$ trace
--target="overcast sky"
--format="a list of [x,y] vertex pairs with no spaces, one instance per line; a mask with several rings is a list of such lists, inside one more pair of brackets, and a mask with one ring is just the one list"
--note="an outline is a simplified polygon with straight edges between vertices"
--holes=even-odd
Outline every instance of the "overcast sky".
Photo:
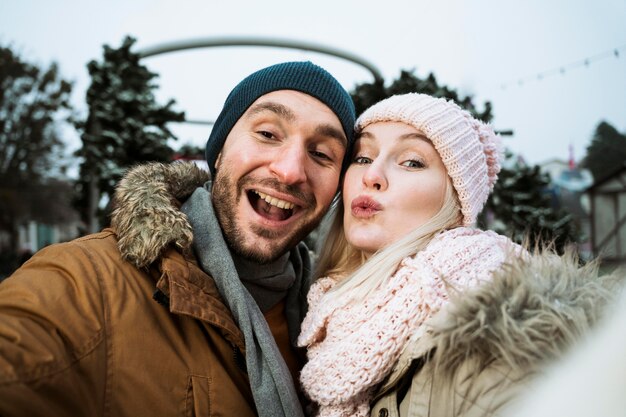
[[[90,59],[101,59],[103,43],[117,48],[126,34],[136,37],[138,49],[178,40],[226,36],[259,36],[312,42],[351,52],[374,64],[388,81],[397,77],[402,69],[415,69],[418,76],[423,77],[432,71],[440,82],[474,97],[480,108],[487,99],[493,103],[494,127],[498,130],[514,130],[514,136],[504,138],[506,146],[533,164],[556,158],[567,159],[569,146],[573,145],[576,159],[581,159],[597,124],[603,119],[626,133],[626,0],[529,0],[525,1],[483,0],[439,0],[329,1],[299,2],[295,0],[241,1],[160,1],[132,0],[86,1],[0,0],[0,44],[14,46],[24,59],[44,65],[56,60],[64,77],[74,82],[73,103],[79,114],[86,114],[84,98],[89,81],[86,64]],[[329,69],[349,91],[356,84],[373,79],[368,71],[354,63],[317,53],[266,47],[224,47],[177,52],[145,59],[145,64],[160,75],[158,96],[161,103],[172,97],[188,119],[214,120],[228,92],[243,77],[256,69],[284,60],[310,60]],[[177,125],[174,130],[179,136],[179,143],[203,145],[210,131],[210,126]],[[78,137],[70,131],[65,131],[69,148],[79,147]],[[589,58],[588,66],[570,65]],[[610,55],[617,48],[619,56]]]

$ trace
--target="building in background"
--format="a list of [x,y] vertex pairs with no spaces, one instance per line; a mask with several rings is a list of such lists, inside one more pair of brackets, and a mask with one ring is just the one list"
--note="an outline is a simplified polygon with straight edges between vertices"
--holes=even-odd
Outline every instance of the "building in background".
[[603,262],[614,265],[626,265],[626,163],[611,175],[597,181],[590,187],[586,191],[590,206],[591,249],[594,255],[602,258]]
[[19,199],[13,207],[13,228],[9,230],[0,230],[0,280],[9,275],[18,267],[37,251],[50,244],[68,241],[84,234],[85,227],[78,213],[71,205],[73,185],[70,179],[50,179],[46,182],[21,191],[18,195]]
[[552,159],[547,161],[540,165],[540,170],[550,176],[550,186],[548,191],[554,208],[562,208],[571,214],[577,226],[581,233],[581,240],[578,245],[578,253],[582,258],[587,260],[594,256],[591,243],[590,205],[588,196],[585,192],[593,183],[593,176],[589,170],[580,168],[575,162],[570,149],[570,157],[568,161],[557,159]]

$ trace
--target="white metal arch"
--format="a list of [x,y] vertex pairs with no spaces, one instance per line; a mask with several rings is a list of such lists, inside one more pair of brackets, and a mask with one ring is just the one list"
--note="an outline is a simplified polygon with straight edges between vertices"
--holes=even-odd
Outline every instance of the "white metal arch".
[[365,59],[350,52],[324,45],[309,42],[285,39],[261,37],[236,37],[217,37],[199,38],[168,42],[144,48],[138,52],[141,58],[145,58],[166,53],[190,49],[214,47],[235,46],[255,46],[274,47],[294,49],[316,52],[341,58],[362,66],[370,72],[376,81],[382,81],[383,78],[379,70],[371,63]]

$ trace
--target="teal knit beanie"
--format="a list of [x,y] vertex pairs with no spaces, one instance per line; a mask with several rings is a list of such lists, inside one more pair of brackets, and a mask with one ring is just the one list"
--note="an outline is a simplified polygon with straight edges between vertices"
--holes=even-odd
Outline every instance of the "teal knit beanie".
[[319,100],[329,107],[336,115],[341,123],[345,134],[348,140],[348,148],[346,153],[348,157],[353,141],[353,131],[355,119],[355,108],[350,96],[334,77],[322,68],[310,62],[286,62],[262,69],[248,76],[233,89],[227,98],[220,114],[215,122],[206,146],[206,158],[211,174],[215,175],[215,163],[227,137],[234,125],[254,101],[263,95],[278,90],[296,90],[309,95]]

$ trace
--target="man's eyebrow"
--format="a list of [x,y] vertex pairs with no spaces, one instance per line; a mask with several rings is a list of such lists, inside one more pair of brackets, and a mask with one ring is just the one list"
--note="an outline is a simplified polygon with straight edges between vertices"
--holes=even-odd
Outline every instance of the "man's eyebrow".
[[347,145],[347,139],[343,131],[339,130],[332,126],[327,124],[323,124],[318,126],[315,131],[317,135],[325,136],[333,138],[339,141],[343,147]]
[[[293,111],[286,106],[275,102],[268,101],[266,102],[258,103],[249,108],[245,117],[251,117],[257,114],[265,112],[271,112],[289,121],[294,121],[296,117]],[[324,124],[316,127],[315,132],[316,134],[333,138],[339,141],[344,147],[348,143],[345,135],[342,130],[337,129],[330,125]]]
[[247,117],[250,117],[260,113],[267,112],[271,112],[289,121],[295,120],[295,114],[287,107],[279,103],[273,102],[263,102],[254,105],[248,109],[247,113]]

